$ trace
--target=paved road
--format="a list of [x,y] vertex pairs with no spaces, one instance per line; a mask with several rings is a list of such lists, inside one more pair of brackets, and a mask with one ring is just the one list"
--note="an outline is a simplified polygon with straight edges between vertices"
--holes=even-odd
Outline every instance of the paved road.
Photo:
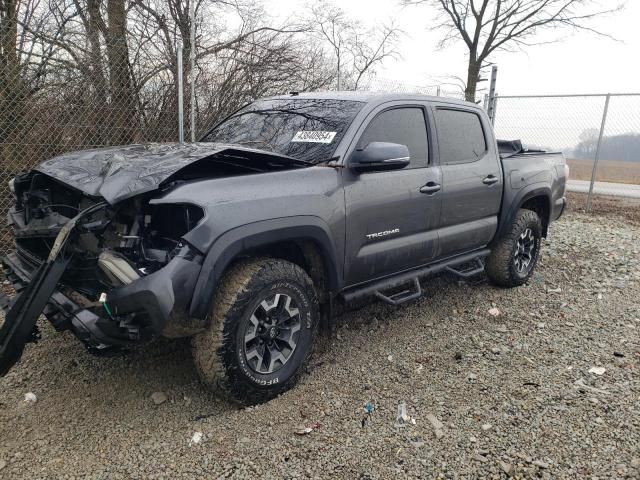
[[[595,182],[593,191],[595,194],[617,196],[636,198],[640,198],[640,185],[627,184],[603,182]],[[588,193],[590,182],[581,180],[568,180],[568,190],[574,192]]]

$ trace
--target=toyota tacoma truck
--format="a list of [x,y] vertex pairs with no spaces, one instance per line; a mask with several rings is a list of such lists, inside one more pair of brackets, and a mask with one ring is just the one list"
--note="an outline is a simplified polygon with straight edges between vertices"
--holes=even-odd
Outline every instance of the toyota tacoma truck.
[[90,353],[108,355],[160,337],[192,337],[194,364],[204,384],[241,405],[264,402],[292,387],[303,371],[320,326],[331,331],[337,306],[368,296],[395,305],[420,297],[423,279],[442,272],[464,277],[485,273],[492,282],[504,288],[525,284],[533,273],[548,226],[564,211],[567,168],[562,154],[525,150],[519,141],[497,142],[485,111],[473,104],[439,97],[388,94],[332,92],[284,95],[255,101],[227,117],[194,144],[151,144],[104,148],[61,155],[17,176],[9,183],[16,200],[7,217],[15,236],[15,250],[3,259],[3,268],[17,295],[1,298],[5,314],[0,333],[0,374],[4,375],[19,359],[26,343],[38,340],[37,320],[42,313],[58,331],[71,330]]

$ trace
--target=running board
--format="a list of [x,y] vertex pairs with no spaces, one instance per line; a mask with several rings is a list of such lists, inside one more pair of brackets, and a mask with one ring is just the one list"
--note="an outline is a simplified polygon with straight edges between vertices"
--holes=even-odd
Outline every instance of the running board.
[[414,291],[409,290],[405,290],[388,296],[379,291],[375,291],[375,296],[386,303],[393,305],[399,305],[408,301],[419,298],[422,294],[422,290],[418,278],[414,278],[413,283]]
[[477,257],[472,261],[476,264],[475,268],[471,268],[466,270],[458,270],[451,266],[446,267],[446,271],[455,275],[462,278],[469,278],[479,274],[483,272],[485,267],[479,257]]
[[[490,249],[483,249],[439,262],[431,265],[408,271],[361,286],[351,288],[340,294],[346,303],[368,296],[374,296],[391,305],[398,305],[417,298],[423,294],[418,280],[446,271],[461,277],[466,278],[476,275],[485,269],[481,259],[490,255]],[[413,288],[406,290],[387,296],[384,292],[410,283]],[[454,268],[470,262],[475,262],[477,267],[467,270],[461,270]]]

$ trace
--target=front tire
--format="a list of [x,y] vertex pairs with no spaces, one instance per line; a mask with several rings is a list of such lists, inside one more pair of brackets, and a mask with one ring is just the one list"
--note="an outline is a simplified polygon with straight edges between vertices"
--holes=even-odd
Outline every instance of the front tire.
[[523,285],[529,280],[533,273],[539,257],[542,235],[542,223],[537,213],[531,210],[521,209],[517,213],[509,230],[497,243],[488,258],[485,270],[489,278],[494,284],[504,287],[514,287]]
[[244,405],[251,405],[265,402],[289,389],[297,382],[311,354],[319,318],[317,298],[312,280],[299,266],[287,261],[268,258],[243,261],[232,267],[223,277],[214,296],[214,308],[210,325],[206,331],[193,338],[193,352],[195,365],[203,382],[216,393],[234,402]]

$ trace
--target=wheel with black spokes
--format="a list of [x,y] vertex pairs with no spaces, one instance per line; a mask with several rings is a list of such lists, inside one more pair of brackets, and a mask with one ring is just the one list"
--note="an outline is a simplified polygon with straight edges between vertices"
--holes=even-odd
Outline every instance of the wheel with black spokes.
[[533,273],[539,257],[542,235],[542,227],[541,220],[538,214],[532,210],[520,209],[517,213],[507,233],[497,241],[488,258],[485,270],[490,280],[495,284],[506,287],[513,287],[522,285],[527,282]]
[[214,296],[214,308],[210,326],[206,331],[196,336],[193,341],[195,364],[204,383],[227,398],[243,405],[262,403],[291,388],[300,376],[311,353],[318,323],[318,305],[313,282],[302,268],[288,261],[268,258],[244,261],[234,266],[224,275]]

